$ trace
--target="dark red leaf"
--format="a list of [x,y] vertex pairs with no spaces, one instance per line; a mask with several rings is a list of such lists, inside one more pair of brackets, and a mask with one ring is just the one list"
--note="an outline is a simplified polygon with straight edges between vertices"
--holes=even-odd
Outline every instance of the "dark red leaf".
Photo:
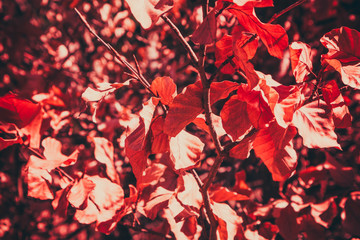
[[20,97],[15,94],[10,93],[0,98],[0,121],[7,123],[14,123],[17,127],[22,128],[29,124],[39,113],[42,107],[38,104],[35,104],[28,100],[24,99]]
[[214,10],[210,11],[203,21],[193,33],[191,37],[191,39],[194,43],[203,44],[211,44],[215,42],[216,38],[216,23],[215,8]]
[[226,131],[232,138],[235,141],[242,137],[246,134],[252,129],[252,125],[250,120],[247,114],[247,103],[239,100],[237,96],[232,96],[225,104],[220,114],[222,121],[223,126]]
[[171,105],[170,104],[168,113],[165,120],[164,128],[164,132],[170,136],[174,137],[203,111],[202,102],[202,86],[200,81],[197,81],[196,83],[188,85],[181,94],[177,95]]

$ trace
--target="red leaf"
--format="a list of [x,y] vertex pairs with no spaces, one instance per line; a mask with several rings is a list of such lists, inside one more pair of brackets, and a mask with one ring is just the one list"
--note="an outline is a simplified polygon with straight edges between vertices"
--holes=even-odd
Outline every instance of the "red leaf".
[[332,109],[332,114],[334,121],[335,126],[338,128],[344,128],[349,127],[351,126],[352,116],[351,116],[348,108],[345,103],[343,96],[342,96],[338,87],[335,80],[330,80],[332,81],[327,82],[325,86],[322,89],[323,97],[325,101]]
[[133,131],[128,136],[125,141],[125,149],[126,155],[129,159],[132,169],[137,181],[141,182],[141,179],[147,163],[147,157],[150,153],[150,149],[147,149],[146,143],[146,139],[149,131],[152,119],[156,106],[158,102],[156,99],[150,98],[145,104],[144,102],[143,108],[140,113],[139,124],[137,128]]
[[27,181],[28,185],[28,196],[31,197],[37,198],[42,200],[53,199],[54,199],[54,195],[52,191],[50,189],[50,185],[52,182],[52,178],[48,171],[43,169],[39,169],[30,167],[28,169]]
[[329,49],[328,53],[322,56],[322,65],[329,65],[341,74],[343,83],[357,89],[360,89],[360,51],[358,46],[360,45],[360,33],[356,30],[345,27],[341,27],[333,30],[324,35],[320,40],[323,45]]
[[246,183],[246,174],[245,170],[244,170],[237,172],[235,175],[235,183],[232,190],[240,194],[247,195],[245,196],[250,196],[251,190],[247,184]]
[[[218,136],[222,136],[226,134],[226,132],[223,127],[221,119],[222,118],[212,113],[211,115],[214,128]],[[203,130],[210,134],[209,127],[206,123],[205,115],[204,114],[200,114],[197,118],[192,121],[193,123]]]
[[143,208],[147,217],[153,220],[161,210],[165,209],[168,205],[169,199],[173,197],[175,189],[177,188],[177,181],[178,175],[172,170],[169,167],[165,169],[163,175],[159,179],[156,185],[151,185],[145,188],[142,192],[139,201],[139,203],[143,205]]
[[220,114],[222,120],[223,126],[226,131],[232,138],[235,141],[242,137],[246,134],[252,129],[252,125],[250,120],[247,114],[247,103],[239,100],[237,96],[232,96],[225,104]]
[[279,85],[272,88],[278,93],[279,98],[274,108],[273,109],[273,113],[276,119],[277,123],[281,126],[285,128],[292,122],[294,113],[300,103],[301,93],[299,89],[295,86],[289,86]]
[[157,22],[160,16],[170,10],[173,6],[173,1],[171,0],[126,0],[126,1],[129,6],[132,13],[136,19],[141,25],[144,29],[147,29]]
[[272,224],[269,222],[265,222],[261,224],[259,230],[258,230],[260,235],[264,237],[266,239],[275,239],[276,234],[279,232],[279,229],[277,225]]
[[80,180],[76,180],[74,184],[70,189],[70,190],[67,195],[67,198],[69,202],[73,207],[78,208],[87,200],[91,191],[95,188],[95,184],[90,180],[85,178],[81,178]]
[[219,203],[232,200],[237,201],[249,200],[249,197],[245,195],[240,194],[236,192],[231,191],[227,188],[222,186],[217,186],[210,189],[210,198],[214,201]]
[[67,211],[69,204],[68,200],[67,199],[67,195],[71,187],[71,185],[70,185],[65,188],[60,190],[59,190],[56,192],[54,200],[52,202],[52,206],[57,214],[58,214],[62,217],[66,217],[67,215]]
[[170,148],[170,159],[172,162],[175,171],[184,170],[188,170],[194,168],[199,160],[204,147],[204,145],[199,138],[183,130],[176,137],[172,137],[169,142]]
[[95,137],[91,140],[95,143],[95,147],[94,151],[95,159],[101,163],[105,164],[106,168],[106,172],[108,176],[112,181],[117,183],[119,182],[119,178],[114,165],[114,148],[112,143],[106,139],[101,137]]
[[211,10],[213,11],[210,11],[203,21],[192,34],[191,39],[194,43],[203,44],[211,44],[215,42],[216,38],[216,22],[215,9]]
[[[248,91],[247,85],[240,85],[238,92],[238,99],[247,103],[247,110],[248,116],[252,124],[256,128],[263,128],[268,126],[269,122],[273,120],[274,116],[270,107],[270,103],[274,106],[277,101],[276,97],[276,93],[273,89],[272,95],[269,94],[269,90],[265,89],[268,93],[267,95],[272,97],[269,99],[265,96],[262,90],[259,86],[256,88]],[[261,85],[265,87],[265,83]]]
[[229,81],[223,81],[221,82],[213,82],[210,87],[210,103],[211,105],[215,103],[220,100],[224,99],[228,97],[230,93],[237,89],[239,86],[239,84],[235,82]]
[[29,140],[29,145],[30,147],[38,149],[40,146],[41,137],[41,133],[40,132],[43,120],[43,114],[44,116],[43,110],[40,110],[38,114],[36,115],[32,121],[23,128],[21,130],[22,133],[28,136]]
[[181,221],[175,221],[171,211],[169,209],[165,209],[163,215],[163,217],[167,220],[171,230],[175,237],[175,239],[181,239],[188,240],[199,239],[201,235],[202,229],[202,227],[198,224],[197,223],[197,217],[195,216],[191,216]]
[[[267,48],[270,54],[271,55],[278,58],[282,58],[283,52],[288,46],[288,38],[286,33],[284,29],[279,25],[265,24],[260,21],[256,16],[254,10],[254,6],[255,4],[250,1],[243,6],[238,6],[234,5],[228,8],[230,12],[236,16],[240,24],[244,28],[248,31],[258,34],[258,35],[263,42]],[[255,7],[262,7],[264,6],[258,5]]]
[[166,169],[166,166],[162,164],[158,163],[152,163],[150,166],[145,169],[145,172],[141,182],[137,182],[137,189],[141,190],[146,187],[150,185],[156,185],[158,182],[161,176],[163,176],[164,173]]
[[[215,64],[217,68],[218,67],[228,58],[234,55],[233,50],[233,37],[228,35],[224,35],[220,40],[216,42],[216,48],[215,52],[216,60]],[[228,74],[232,74],[236,71],[237,64],[235,64],[236,59],[233,58],[233,61],[230,61],[230,63],[226,64],[221,70],[222,73]]]
[[96,117],[97,111],[101,101],[107,96],[112,93],[116,90],[126,85],[129,85],[131,80],[127,80],[126,82],[122,83],[117,83],[111,84],[106,82],[100,83],[97,84],[97,89],[92,89],[94,88],[89,87],[84,91],[82,95],[82,99],[87,102],[91,103],[95,110],[94,109],[93,116],[93,122],[96,122]]
[[165,105],[170,105],[177,94],[177,89],[176,85],[173,80],[169,77],[156,77],[151,84],[150,88],[153,92],[159,96],[161,102]]
[[315,204],[311,204],[311,216],[314,218],[315,222],[321,225],[326,228],[329,228],[332,223],[333,219],[337,216],[338,211],[337,210],[337,206],[334,200],[334,198],[331,198],[321,203]]
[[238,26],[234,26],[234,28],[232,32],[234,40],[232,41],[236,42],[237,47],[240,47],[246,52],[248,59],[252,59],[254,56],[257,50],[258,44],[258,40],[257,38],[250,40],[253,36],[253,34],[249,33],[244,31],[244,28],[240,25],[236,25]]
[[335,127],[328,108],[324,101],[315,101],[310,103],[303,106],[296,111],[295,111],[292,123],[296,126],[298,130],[300,135],[303,139],[303,143],[306,147],[313,148],[325,148],[334,147],[340,149],[341,148],[337,141],[337,136],[334,131]]
[[256,86],[257,86],[259,82],[259,78],[254,69],[253,65],[248,61],[248,57],[245,51],[241,46],[240,44],[242,44],[241,41],[236,41],[234,46],[233,49],[235,55],[236,61],[237,59],[236,63],[241,70],[245,73],[246,78],[249,88],[252,89]]
[[15,94],[11,93],[0,98],[0,121],[7,123],[14,123],[17,127],[22,128],[29,124],[39,113],[42,107],[38,104],[35,104],[28,100],[21,98]]
[[157,118],[153,120],[151,127],[151,153],[164,153],[168,151],[169,151],[169,141],[170,137],[166,134],[165,134],[163,130],[164,126],[164,118],[162,117],[157,117]]
[[289,47],[291,62],[291,63],[293,74],[297,83],[300,83],[305,81],[307,76],[312,70],[312,62],[310,57],[311,47],[308,45],[304,43],[300,42],[293,42]]
[[240,141],[237,145],[230,150],[229,155],[231,157],[238,159],[245,159],[249,157],[250,152],[253,148],[253,142],[255,138],[255,134],[251,135],[253,136],[246,137]]
[[296,130],[292,125],[285,129],[281,127],[274,122],[272,122],[268,128],[260,129],[257,134],[253,144],[255,153],[264,163],[272,174],[274,181],[282,181],[287,179],[295,169],[297,162],[297,156],[295,151],[293,148],[292,139],[296,134]]
[[170,136],[174,137],[203,111],[202,102],[202,86],[200,81],[197,81],[196,83],[188,85],[181,94],[177,95],[171,105],[170,104],[168,113],[165,120],[164,127],[164,132]]
[[337,99],[341,94],[337,84],[335,80],[330,80],[332,81],[328,81],[324,87],[322,89],[323,97],[325,102],[329,105]]

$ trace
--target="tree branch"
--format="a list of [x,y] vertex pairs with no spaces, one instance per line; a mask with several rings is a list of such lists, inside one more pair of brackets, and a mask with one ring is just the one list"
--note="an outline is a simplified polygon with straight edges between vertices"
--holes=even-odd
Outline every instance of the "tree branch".
[[176,26],[167,16],[163,15],[161,17],[170,27],[174,32],[179,39],[182,44],[189,54],[194,65],[195,66],[199,65],[198,64],[198,58],[195,53],[191,47],[185,39],[178,28]]

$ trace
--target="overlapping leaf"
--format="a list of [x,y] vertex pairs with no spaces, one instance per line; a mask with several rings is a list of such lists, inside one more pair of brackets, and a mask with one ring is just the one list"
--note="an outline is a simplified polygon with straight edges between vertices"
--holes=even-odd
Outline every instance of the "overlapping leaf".
[[124,201],[124,192],[122,188],[118,185],[105,178],[102,178],[98,176],[85,176],[84,179],[87,179],[89,183],[92,182],[96,186],[91,185],[92,190],[88,193],[87,204],[86,208],[81,210],[77,209],[74,217],[81,223],[88,224],[96,221],[98,226],[102,222],[108,221],[113,218],[119,210],[123,207]]
[[282,181],[288,178],[292,173],[294,171],[297,164],[297,155],[293,147],[292,140],[297,132],[294,126],[290,126],[284,129],[275,122],[272,122],[268,128],[261,129],[257,134],[253,144],[255,153],[264,163],[272,174],[274,181]]
[[335,80],[330,80],[332,81],[327,82],[325,86],[322,88],[323,98],[329,107],[331,107],[332,111],[332,116],[334,121],[335,127],[340,128],[344,128],[349,127],[351,126],[352,116],[351,116],[348,108],[345,103],[344,99],[339,89]]
[[39,113],[41,109],[40,105],[31,102],[31,101],[22,98],[15,94],[10,93],[0,98],[0,121],[7,123],[12,123],[16,125],[16,126],[20,128],[24,127],[30,123]]
[[297,83],[300,83],[306,80],[307,75],[312,71],[312,63],[310,55],[311,50],[310,46],[302,42],[293,42],[289,47],[291,61],[292,71],[294,76]]
[[329,49],[328,53],[322,56],[322,65],[325,66],[329,65],[341,74],[341,78],[344,84],[348,85],[353,88],[360,89],[360,50],[358,46],[360,45],[360,33],[356,30],[345,27],[341,27],[333,30],[324,35],[320,40],[323,45]]
[[263,5],[261,1],[259,5],[255,3],[259,1],[247,1],[243,6],[233,5],[229,8],[228,8],[230,12],[236,16],[239,22],[247,31],[255,33],[258,35],[267,48],[270,54],[271,55],[278,58],[282,58],[283,52],[288,46],[288,38],[286,33],[284,29],[279,25],[267,24],[263,23],[257,18],[255,14],[254,7],[261,7],[268,6],[268,4]]

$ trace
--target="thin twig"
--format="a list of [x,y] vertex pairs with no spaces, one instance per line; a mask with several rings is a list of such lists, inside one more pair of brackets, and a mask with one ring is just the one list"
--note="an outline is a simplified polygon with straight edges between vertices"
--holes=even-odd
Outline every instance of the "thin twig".
[[[112,45],[106,42],[98,35],[96,33],[92,28],[85,18],[82,15],[75,7],[74,9],[79,16],[82,21],[90,32],[107,48],[118,61],[124,65],[130,70],[132,74],[128,74],[131,76],[137,79],[148,91],[152,95],[155,97],[159,97],[154,93],[150,87],[151,86],[147,79],[142,75],[141,70],[137,61],[136,57],[134,56],[135,63],[137,69],[134,68],[124,57],[119,54],[119,52],[114,49]],[[159,103],[164,112],[165,115],[166,113],[166,108],[160,101]]]
[[185,39],[178,28],[176,26],[167,16],[163,15],[161,18],[167,23],[174,32],[179,39],[182,44],[189,54],[194,65],[195,66],[197,66],[199,61],[198,58],[195,53],[191,47]]
[[269,19],[268,23],[272,23],[273,22],[278,18],[287,12],[300,5],[306,1],[308,0],[300,0],[296,2],[288,7],[284,9],[278,13],[274,14],[270,20]]

